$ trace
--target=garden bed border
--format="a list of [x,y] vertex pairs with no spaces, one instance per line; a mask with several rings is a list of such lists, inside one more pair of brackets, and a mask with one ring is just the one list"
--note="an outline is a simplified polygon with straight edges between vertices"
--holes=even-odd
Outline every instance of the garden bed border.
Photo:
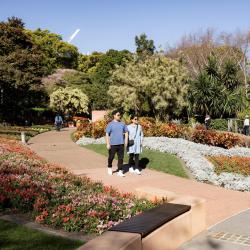
[[119,250],[150,250],[154,249],[161,250],[172,250],[176,249],[189,240],[206,229],[206,216],[205,207],[206,203],[205,199],[189,196],[183,196],[166,190],[148,187],[142,187],[137,189],[136,190],[136,194],[140,197],[151,199],[156,199],[167,198],[168,203],[176,203],[191,206],[191,210],[166,223],[142,239],[140,234],[108,231],[99,237],[95,238],[79,248],[77,250],[91,250],[89,249],[102,250],[110,249]]

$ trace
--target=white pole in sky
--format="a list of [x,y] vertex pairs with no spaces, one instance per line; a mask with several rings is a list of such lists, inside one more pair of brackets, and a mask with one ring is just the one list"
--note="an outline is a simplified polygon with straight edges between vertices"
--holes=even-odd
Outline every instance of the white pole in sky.
[[80,29],[76,29],[76,30],[71,36],[68,41],[68,43],[70,43],[80,31]]

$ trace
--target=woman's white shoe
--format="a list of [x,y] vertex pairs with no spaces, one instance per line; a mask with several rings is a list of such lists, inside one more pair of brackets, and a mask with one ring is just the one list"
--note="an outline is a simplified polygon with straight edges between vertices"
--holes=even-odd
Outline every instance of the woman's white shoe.
[[129,171],[130,173],[134,173],[135,171],[132,166],[131,168],[130,166]]
[[138,169],[134,170],[134,173],[138,174],[136,175],[141,175],[141,171]]
[[125,177],[125,176],[121,170],[116,174],[121,177]]

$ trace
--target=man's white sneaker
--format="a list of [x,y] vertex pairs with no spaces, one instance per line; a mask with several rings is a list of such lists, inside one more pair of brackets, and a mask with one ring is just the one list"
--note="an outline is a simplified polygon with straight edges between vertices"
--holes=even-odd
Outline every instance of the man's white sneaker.
[[116,174],[121,177],[125,177],[125,176],[121,170]]
[[134,171],[133,167],[130,167],[129,170],[130,173],[134,173]]
[[134,173],[138,174],[136,175],[141,175],[141,171],[138,169],[134,170]]
[[111,175],[113,174],[112,169],[113,168],[108,168],[108,174]]

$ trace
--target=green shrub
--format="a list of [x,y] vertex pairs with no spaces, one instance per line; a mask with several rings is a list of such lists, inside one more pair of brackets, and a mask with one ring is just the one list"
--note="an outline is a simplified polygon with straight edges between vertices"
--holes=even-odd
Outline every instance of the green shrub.
[[250,118],[250,101],[248,105],[243,111],[237,113],[237,118],[242,119],[244,119],[247,114]]
[[211,129],[223,131],[227,131],[228,129],[228,123],[227,119],[212,119],[211,122]]

